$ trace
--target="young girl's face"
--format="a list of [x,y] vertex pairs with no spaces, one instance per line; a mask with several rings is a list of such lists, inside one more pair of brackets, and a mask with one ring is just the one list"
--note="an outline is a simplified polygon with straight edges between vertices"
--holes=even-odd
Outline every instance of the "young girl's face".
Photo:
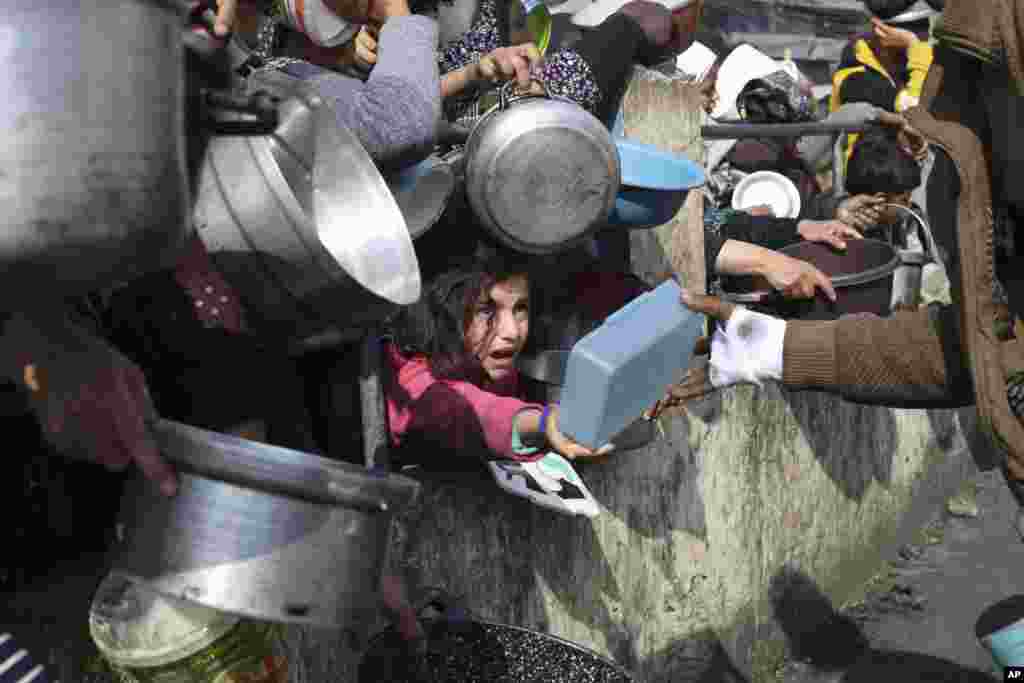
[[465,332],[466,350],[475,354],[491,381],[497,381],[509,375],[512,371],[517,357],[526,343],[529,330],[529,283],[526,275],[516,275],[493,285],[478,301],[470,314],[470,321]]

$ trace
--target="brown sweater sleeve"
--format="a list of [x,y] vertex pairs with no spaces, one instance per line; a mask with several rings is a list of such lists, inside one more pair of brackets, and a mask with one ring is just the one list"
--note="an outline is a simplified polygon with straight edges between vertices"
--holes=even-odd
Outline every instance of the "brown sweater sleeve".
[[835,321],[788,321],[783,352],[783,383],[788,386],[836,393],[853,402],[909,408],[944,408],[968,405],[974,401],[968,371],[963,367],[952,309],[936,305],[921,310],[897,313],[885,318],[867,314],[845,316]]

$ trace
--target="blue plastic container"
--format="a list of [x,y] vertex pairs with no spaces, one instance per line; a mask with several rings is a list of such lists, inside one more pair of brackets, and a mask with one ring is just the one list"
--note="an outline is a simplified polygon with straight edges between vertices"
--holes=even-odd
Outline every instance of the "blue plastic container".
[[976,627],[976,634],[980,642],[990,653],[997,666],[1024,666],[1024,596],[1018,595],[1006,599],[987,608],[979,618]]
[[603,446],[663,396],[668,388],[689,364],[694,344],[704,329],[704,315],[688,310],[680,301],[681,289],[675,281],[670,280],[634,300],[607,318],[601,326],[578,341],[570,352],[561,396],[559,429],[576,442],[591,448]]
[[676,214],[684,202],[689,190],[706,183],[706,174],[701,166],[681,155],[665,152],[657,147],[625,138],[621,109],[612,126],[613,138],[619,154],[621,173],[621,186],[613,209],[608,220],[608,225],[638,229],[654,227],[669,222]]

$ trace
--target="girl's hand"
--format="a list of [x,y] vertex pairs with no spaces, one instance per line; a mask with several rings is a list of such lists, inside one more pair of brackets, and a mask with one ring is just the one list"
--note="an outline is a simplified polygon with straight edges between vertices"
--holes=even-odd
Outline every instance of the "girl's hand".
[[528,88],[531,84],[531,73],[543,63],[543,57],[534,43],[526,43],[521,45],[498,48],[482,58],[476,65],[476,74],[480,80],[492,83],[499,83],[515,79],[521,88]]
[[862,239],[863,235],[854,228],[839,220],[819,221],[802,220],[798,225],[798,232],[805,241],[824,243],[840,250],[846,250],[846,239]]
[[813,298],[816,294],[816,290],[820,289],[832,302],[836,302],[837,296],[829,278],[813,265],[805,261],[788,256],[779,252],[774,252],[770,262],[765,265],[758,274],[767,279],[772,288],[782,293],[786,298],[805,299]]
[[559,431],[558,426],[559,407],[551,404],[545,432],[545,436],[550,447],[558,453],[570,460],[583,459],[591,459],[603,456],[611,450],[611,445],[607,445],[595,450],[590,449],[573,441]]

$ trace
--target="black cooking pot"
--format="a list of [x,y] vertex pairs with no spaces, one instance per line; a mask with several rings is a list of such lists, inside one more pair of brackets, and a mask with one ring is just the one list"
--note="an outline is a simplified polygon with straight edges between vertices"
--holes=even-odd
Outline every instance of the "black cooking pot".
[[769,314],[786,319],[831,320],[847,314],[864,313],[886,316],[890,314],[893,285],[893,274],[900,264],[899,254],[892,245],[884,241],[867,238],[847,241],[847,250],[840,251],[822,243],[802,242],[788,246],[780,250],[784,254],[811,263],[831,279],[838,297],[834,304],[820,290],[815,298],[804,300],[786,300],[778,292],[723,292],[723,297],[735,303],[740,303]]
[[464,611],[438,604],[434,606],[442,615],[429,621],[422,619],[428,639],[417,648],[404,641],[393,627],[380,633],[372,639],[360,664],[358,675],[359,683],[507,683],[547,683],[555,680],[561,683],[632,683],[636,679],[624,669],[605,657],[567,640],[528,629],[476,619]]

